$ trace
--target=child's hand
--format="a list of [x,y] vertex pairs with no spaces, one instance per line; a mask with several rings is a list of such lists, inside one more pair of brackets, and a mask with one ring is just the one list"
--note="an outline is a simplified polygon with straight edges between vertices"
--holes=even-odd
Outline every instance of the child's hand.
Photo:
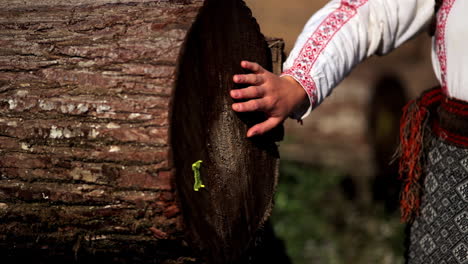
[[256,63],[246,61],[242,61],[240,66],[253,72],[252,74],[236,75],[233,78],[233,82],[241,84],[249,84],[253,86],[242,89],[232,90],[230,94],[233,99],[247,99],[248,101],[241,103],[235,103],[232,107],[234,111],[241,112],[261,111],[267,114],[267,120],[252,127],[247,133],[247,137],[251,137],[256,135],[260,135],[272,129],[284,121],[295,108],[307,99],[307,95],[302,86],[289,76],[280,77],[266,70]]

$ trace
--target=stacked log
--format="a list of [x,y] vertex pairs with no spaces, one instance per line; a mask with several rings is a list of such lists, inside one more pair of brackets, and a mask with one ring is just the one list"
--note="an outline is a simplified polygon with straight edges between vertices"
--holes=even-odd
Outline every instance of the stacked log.
[[[248,127],[264,118],[261,113],[239,115],[230,110],[229,90],[237,88],[232,82],[232,74],[243,72],[238,63],[243,59],[257,61],[271,70],[271,53],[248,8],[239,0],[177,0],[161,1],[139,0],[79,0],[75,1],[43,0],[0,1],[0,138],[0,249],[5,260],[34,259],[36,263],[52,263],[67,260],[82,262],[96,261],[128,263],[235,263],[253,244],[255,235],[268,217],[277,180],[278,156],[275,140],[281,137],[281,128],[268,135],[251,140],[244,138]],[[198,160],[203,161],[200,173],[206,188],[194,192],[194,176],[191,165]]]

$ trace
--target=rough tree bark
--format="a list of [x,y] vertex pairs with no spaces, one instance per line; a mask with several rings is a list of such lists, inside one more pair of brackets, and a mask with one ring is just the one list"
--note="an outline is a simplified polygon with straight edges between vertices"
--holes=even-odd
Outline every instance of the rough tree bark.
[[[271,55],[255,21],[241,0],[81,0],[73,1],[49,0],[6,0],[0,2],[0,247],[3,259],[33,258],[37,262],[55,263],[66,260],[140,263],[191,263],[207,261],[213,263],[235,263],[253,243],[255,235],[270,213],[273,195],[277,179],[278,153],[274,142],[281,137],[282,129],[260,138],[248,141],[244,136],[249,125],[264,118],[261,114],[237,115],[230,110],[229,90],[236,88],[231,81],[232,75],[242,71],[239,65],[241,59],[255,60],[271,69]],[[201,172],[206,188],[198,192],[193,191],[194,177],[190,165],[197,160],[203,160]]]

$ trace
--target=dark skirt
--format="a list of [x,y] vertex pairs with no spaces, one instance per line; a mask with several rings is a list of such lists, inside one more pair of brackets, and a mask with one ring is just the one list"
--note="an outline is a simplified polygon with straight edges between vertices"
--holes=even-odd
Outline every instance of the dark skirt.
[[426,125],[429,130],[425,137],[423,175],[420,181],[423,188],[419,213],[410,224],[409,229],[407,260],[407,264],[468,264],[468,103],[443,98],[434,109]]
[[449,144],[433,135],[428,147],[427,163],[425,167],[424,188],[420,212],[410,226],[408,260],[408,264],[442,264],[447,263],[468,264],[468,149]]

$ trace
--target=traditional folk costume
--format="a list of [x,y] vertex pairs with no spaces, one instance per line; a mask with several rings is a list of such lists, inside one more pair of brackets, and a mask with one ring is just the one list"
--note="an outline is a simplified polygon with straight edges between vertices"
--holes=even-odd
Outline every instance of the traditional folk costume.
[[408,105],[402,118],[400,171],[404,181],[402,196],[402,207],[403,217],[407,220],[411,219],[407,261],[411,264],[449,263],[468,264],[468,46],[468,0],[332,0],[309,20],[284,66],[285,70],[283,74],[291,76],[301,84],[309,96],[308,108],[294,114],[297,119],[304,118],[328,96],[334,87],[345,78],[355,65],[372,55],[388,53],[431,24],[436,4],[438,12],[432,52],[433,66],[442,88],[430,90]]

